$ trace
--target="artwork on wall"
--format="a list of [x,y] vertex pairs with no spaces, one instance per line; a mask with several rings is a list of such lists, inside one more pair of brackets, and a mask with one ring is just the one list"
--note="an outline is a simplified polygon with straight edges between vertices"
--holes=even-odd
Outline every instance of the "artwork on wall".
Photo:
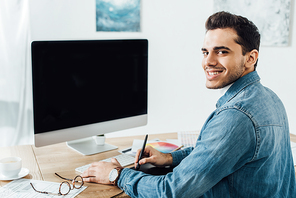
[[140,0],[96,0],[96,31],[120,32],[140,32]]
[[290,14],[290,10],[291,0],[246,0],[242,1],[232,0],[214,0],[214,11],[228,11],[234,14],[240,15],[246,17],[255,23],[258,28],[261,35],[261,45],[266,46],[287,46],[289,43],[289,30]]

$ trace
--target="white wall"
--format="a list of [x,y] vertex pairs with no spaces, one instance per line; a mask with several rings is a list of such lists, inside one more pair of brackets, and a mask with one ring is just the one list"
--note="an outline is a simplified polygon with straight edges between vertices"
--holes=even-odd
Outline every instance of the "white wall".
[[[147,38],[149,42],[149,118],[147,126],[110,134],[109,136],[116,136],[152,133],[161,133],[192,130],[199,130],[208,116],[215,108],[216,101],[220,96],[218,91],[209,90],[205,89],[205,79],[201,64],[202,55],[201,49],[205,32],[204,23],[209,15],[213,14],[213,1],[179,0],[142,0],[141,21],[142,31],[138,33],[96,32],[95,27],[95,0],[30,0],[31,18],[31,32],[32,40],[73,39],[138,38]],[[262,79],[262,83],[275,91],[283,101],[286,107],[290,121],[291,132],[296,134],[296,100],[294,74],[295,62],[293,58],[296,54],[296,33],[294,29],[296,20],[293,12],[296,8],[292,0],[291,35],[291,43],[289,47],[262,47],[260,51],[258,71]]]

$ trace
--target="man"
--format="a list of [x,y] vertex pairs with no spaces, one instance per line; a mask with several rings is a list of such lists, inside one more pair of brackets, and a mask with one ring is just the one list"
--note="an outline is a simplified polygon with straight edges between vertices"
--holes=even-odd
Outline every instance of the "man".
[[[225,12],[218,12],[209,17],[206,23],[206,33],[202,50],[203,55],[202,66],[205,72],[207,89],[224,89],[225,93],[218,101],[216,105],[217,109],[210,115],[204,125],[194,148],[188,148],[168,154],[161,153],[150,147],[145,148],[145,157],[140,160],[139,164],[151,163],[158,166],[164,166],[169,165],[175,167],[172,172],[162,176],[154,176],[126,168],[123,169],[115,159],[110,163],[99,162],[95,163],[82,175],[87,182],[94,182],[110,184],[108,176],[112,169],[117,168],[118,176],[115,182],[119,188],[132,197],[238,197],[296,197],[295,173],[291,151],[287,116],[283,105],[279,98],[269,89],[261,85],[259,76],[255,70],[257,65],[260,40],[260,35],[256,26],[245,18]],[[138,160],[139,151],[135,159]]]

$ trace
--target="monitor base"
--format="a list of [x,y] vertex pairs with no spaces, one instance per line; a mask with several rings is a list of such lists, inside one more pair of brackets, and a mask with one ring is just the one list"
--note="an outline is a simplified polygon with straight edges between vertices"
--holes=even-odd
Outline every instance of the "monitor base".
[[91,136],[90,138],[86,138],[78,140],[70,141],[67,142],[67,146],[74,150],[83,155],[91,155],[107,151],[117,149],[118,147],[105,143],[102,145],[97,145],[95,141]]

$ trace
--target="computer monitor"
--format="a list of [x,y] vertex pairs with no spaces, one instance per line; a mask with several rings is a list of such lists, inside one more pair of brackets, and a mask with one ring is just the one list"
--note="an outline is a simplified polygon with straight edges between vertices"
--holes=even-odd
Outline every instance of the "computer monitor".
[[36,147],[48,145],[67,141],[67,145],[85,155],[89,155],[116,148],[116,147],[106,144],[100,146],[96,144],[92,136],[143,126],[147,124],[147,113],[148,55],[148,41],[145,39],[127,39],[125,40],[99,40],[43,41],[33,41],[31,45],[32,57],[33,112],[34,122],[34,138]]

